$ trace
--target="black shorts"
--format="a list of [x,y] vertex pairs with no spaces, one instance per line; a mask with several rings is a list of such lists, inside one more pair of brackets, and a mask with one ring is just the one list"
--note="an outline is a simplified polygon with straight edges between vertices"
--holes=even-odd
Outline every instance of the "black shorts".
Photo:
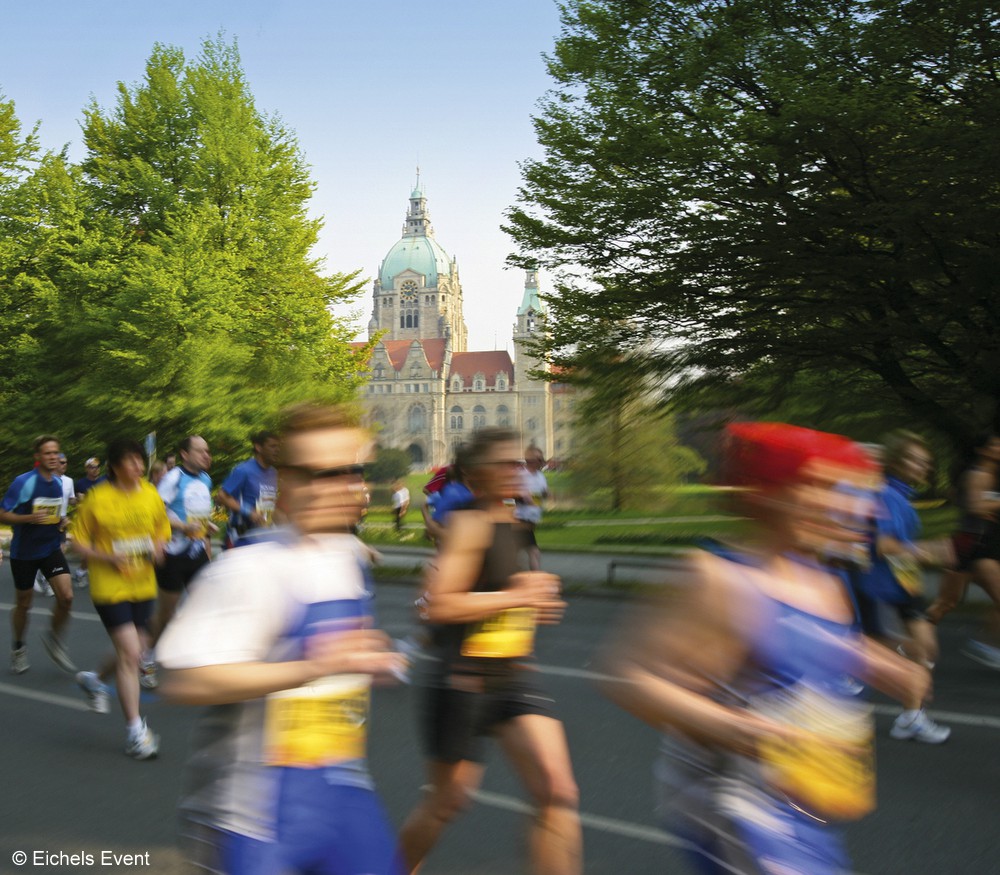
[[194,557],[183,554],[178,555],[166,554],[163,564],[156,568],[157,587],[166,592],[179,593],[185,590],[188,585],[200,569],[210,561],[208,555],[203,551]]
[[16,589],[20,591],[27,591],[33,588],[37,572],[41,571],[45,578],[50,581],[57,576],[70,574],[70,567],[61,549],[58,549],[44,558],[25,560],[10,558],[10,566]]
[[531,672],[518,670],[498,677],[465,674],[437,672],[424,689],[422,723],[425,752],[430,760],[451,763],[467,760],[482,763],[485,759],[485,739],[504,723],[517,717],[532,714],[552,717],[554,702],[534,681]]
[[148,630],[148,624],[153,612],[155,601],[151,599],[139,602],[122,602],[107,604],[93,604],[105,628],[109,631],[124,625],[131,624],[140,630]]

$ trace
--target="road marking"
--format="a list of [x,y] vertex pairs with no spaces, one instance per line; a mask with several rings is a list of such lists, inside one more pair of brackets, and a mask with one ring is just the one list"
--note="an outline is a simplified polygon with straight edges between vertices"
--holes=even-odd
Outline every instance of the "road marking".
[[89,705],[78,699],[40,691],[0,682],[0,693],[41,702],[80,711],[90,711]]
[[[1000,717],[936,710],[928,710],[928,714],[938,720],[958,725],[996,729],[1000,729]],[[536,663],[535,666],[540,673],[558,677],[565,677],[596,682],[606,682],[620,683],[620,679],[610,675],[579,668]],[[876,704],[873,709],[875,713],[887,716],[896,716],[899,712],[899,707],[883,704]],[[100,617],[95,614],[81,613],[72,615],[75,619],[100,622]],[[0,692],[9,692],[17,696],[23,688],[0,684]],[[30,613],[49,614],[47,608],[32,608]],[[8,603],[0,603],[0,610],[11,610],[14,606]],[[64,698],[63,701],[73,701],[72,707],[78,708],[81,703]],[[418,659],[433,659],[420,652]],[[35,697],[45,701],[43,693]],[[87,710],[86,705],[82,705],[83,710]],[[57,700],[63,697],[52,697]]]
[[[625,837],[677,848],[686,848],[691,846],[682,839],[660,829],[617,819],[581,812],[580,817],[581,824],[585,827]],[[473,795],[475,800],[489,806],[518,813],[529,814],[534,813],[534,808],[520,799],[502,794],[477,789]]]
[[[72,612],[72,618],[87,621],[100,622],[100,618],[96,613],[76,612]],[[29,615],[46,616],[51,615],[51,610],[47,607],[32,607],[29,611]],[[0,603],[0,610],[12,611],[15,605],[8,603]]]

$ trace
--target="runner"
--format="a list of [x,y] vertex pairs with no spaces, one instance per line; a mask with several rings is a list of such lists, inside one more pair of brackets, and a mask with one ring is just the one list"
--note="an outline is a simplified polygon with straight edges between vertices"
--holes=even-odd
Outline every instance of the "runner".
[[[168,471],[158,486],[158,492],[166,507],[172,530],[172,538],[166,548],[163,564],[156,571],[158,589],[157,610],[151,633],[153,647],[172,617],[181,595],[195,575],[211,558],[210,532],[215,528],[211,522],[212,501],[210,492],[212,484],[207,471],[212,461],[206,441],[199,435],[190,435],[179,444],[181,463]],[[150,677],[153,669],[151,657],[144,658],[144,673]]]
[[279,504],[291,525],[266,542],[230,551],[202,572],[159,644],[158,656],[165,673],[162,691],[180,704],[213,705],[203,719],[181,804],[182,840],[189,859],[199,871],[244,875],[307,873],[321,875],[389,875],[397,872],[395,840],[372,787],[364,756],[370,681],[391,671],[399,661],[384,634],[370,628],[369,603],[351,529],[362,511],[362,467],[371,449],[370,435],[351,425],[343,412],[335,408],[303,407],[290,412],[285,427],[279,473]]
[[[106,479],[105,475],[100,474],[101,462],[97,457],[89,457],[85,463],[85,476],[76,480],[74,484],[75,496],[77,503],[83,500],[90,488]],[[86,561],[82,560],[79,566],[73,573],[73,581],[78,588],[86,587],[88,570]]]
[[[65,474],[68,464],[66,455],[60,452],[58,458],[58,471],[62,485],[63,495],[60,510],[60,527],[62,534],[61,542],[64,546],[66,542],[66,530],[68,522],[68,514],[71,507],[75,507],[76,503],[75,490],[73,480]],[[43,593],[49,597],[54,597],[54,591],[40,570],[35,575],[34,591]]]
[[61,548],[63,540],[62,522],[63,486],[58,472],[60,447],[58,439],[51,435],[42,435],[33,444],[36,468],[16,477],[0,505],[0,522],[12,525],[13,535],[9,550],[11,571],[16,589],[16,603],[11,613],[13,635],[10,665],[11,673],[22,674],[30,668],[27,654],[26,633],[36,574],[40,569],[55,593],[50,629],[43,637],[43,644],[50,657],[64,671],[75,672],[76,668],[65,649],[63,636],[71,614],[73,595],[69,567]]
[[[902,624],[903,641],[901,648],[905,655],[932,671],[939,655],[936,628],[928,621],[921,567],[947,565],[953,558],[944,554],[951,551],[942,542],[918,541],[921,521],[911,503],[915,487],[925,482],[932,462],[928,444],[918,435],[901,429],[889,435],[884,442],[885,483],[877,497],[870,567],[860,578],[860,588],[880,609],[875,623],[864,630],[892,646],[897,646],[899,633],[894,626]],[[921,699],[907,699],[890,733],[892,738],[940,745],[950,737],[950,729],[928,718]]]
[[279,449],[277,436],[267,431],[261,431],[251,436],[253,456],[235,467],[218,492],[215,502],[231,511],[226,533],[227,547],[235,547],[241,536],[249,530],[271,526],[277,491],[277,474],[274,467]]
[[530,570],[539,570],[541,566],[541,556],[535,535],[535,530],[542,517],[543,510],[542,503],[549,495],[547,482],[543,470],[546,462],[543,454],[537,446],[531,445],[526,449],[524,467],[522,474],[522,491],[518,497],[514,516],[525,525],[526,531],[527,551]]
[[396,532],[401,532],[403,521],[408,511],[410,503],[410,494],[408,489],[402,479],[397,479],[393,484],[393,490],[391,499],[394,517],[394,525]]
[[102,681],[115,674],[119,700],[126,724],[126,754],[138,760],[148,759],[157,755],[160,741],[141,718],[139,704],[141,659],[149,639],[148,627],[156,595],[155,562],[161,561],[171,530],[164,505],[154,486],[144,479],[145,463],[142,445],[133,440],[117,440],[107,450],[108,480],[92,488],[73,523],[73,549],[89,561],[91,598],[116,651],[99,672],[79,672],[76,677],[93,711],[106,714],[110,708],[108,691]]
[[754,522],[753,546],[734,551],[694,553],[657,605],[643,604],[611,643],[608,663],[615,680],[604,685],[606,694],[625,709],[665,734],[656,773],[668,826],[684,839],[697,872],[754,875],[840,875],[851,870],[844,848],[842,823],[862,816],[874,807],[873,728],[870,707],[842,688],[842,677],[852,675],[896,698],[924,694],[929,687],[929,672],[860,635],[846,584],[816,562],[832,539],[856,537],[842,522],[858,498],[838,491],[846,481],[871,475],[870,462],[848,439],[775,423],[742,423],[729,426],[728,482],[738,488],[739,513]]
[[563,726],[552,714],[552,700],[536,686],[534,675],[524,663],[532,654],[535,623],[558,623],[566,604],[559,597],[559,578],[539,572],[518,573],[517,562],[523,547],[520,528],[508,503],[520,490],[521,463],[517,433],[504,429],[486,427],[477,433],[469,452],[468,476],[477,500],[475,509],[451,512],[448,531],[435,567],[430,568],[420,613],[433,626],[432,667],[425,682],[423,725],[430,788],[401,830],[401,846],[409,872],[416,872],[447,826],[469,802],[483,775],[485,736],[495,736],[538,808],[532,826],[530,854],[535,872],[565,875],[581,872],[581,834],[577,809],[578,797]]

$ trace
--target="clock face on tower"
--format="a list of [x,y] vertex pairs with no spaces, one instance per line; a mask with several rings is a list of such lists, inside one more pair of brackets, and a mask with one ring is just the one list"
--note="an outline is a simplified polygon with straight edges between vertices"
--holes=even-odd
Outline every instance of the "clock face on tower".
[[411,280],[406,280],[401,285],[401,291],[400,295],[401,299],[404,303],[414,303],[417,299],[417,284]]

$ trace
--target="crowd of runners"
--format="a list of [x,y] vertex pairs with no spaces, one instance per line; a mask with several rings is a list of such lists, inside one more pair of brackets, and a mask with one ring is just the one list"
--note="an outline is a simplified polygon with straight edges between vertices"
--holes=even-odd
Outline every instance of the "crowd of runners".
[[[115,440],[74,484],[55,435],[42,435],[33,444],[35,467],[14,479],[0,505],[0,521],[14,530],[8,557],[15,587],[10,670],[28,671],[27,624],[39,574],[52,589],[52,613],[41,643],[52,660],[75,679],[95,713],[111,711],[113,681],[125,725],[125,753],[140,760],[156,756],[160,742],[139,711],[143,686],[178,704],[208,706],[199,722],[181,804],[181,844],[196,870],[237,875],[414,873],[472,798],[483,776],[487,741],[494,739],[535,806],[528,849],[534,872],[567,875],[583,871],[577,791],[566,734],[531,662],[538,627],[560,622],[565,607],[559,578],[544,571],[534,532],[547,491],[542,453],[507,429],[483,428],[427,486],[424,519],[437,548],[414,604],[416,631],[403,650],[373,623],[369,551],[355,534],[369,499],[363,477],[373,439],[340,408],[306,405],[286,411],[280,431],[252,435],[253,455],[233,470],[213,496],[210,447],[199,434],[184,438],[173,457],[151,466],[140,443]],[[878,447],[775,422],[729,425],[725,438],[726,481],[752,531],[743,542],[695,551],[659,601],[609,636],[603,652],[608,697],[665,735],[657,769],[665,817],[704,872],[824,874],[848,871],[842,826],[874,808],[873,721],[868,686],[901,702],[891,738],[939,745],[951,734],[926,713],[937,654],[935,626],[958,602],[970,581],[981,585],[1000,608],[1000,438],[982,438],[957,480],[958,530],[950,539],[922,540],[913,496],[933,464],[927,443],[913,432],[895,432]],[[419,728],[426,759],[425,792],[396,837],[378,800],[365,760],[371,687],[410,676],[419,688]],[[112,649],[103,665],[81,671],[64,645],[75,592],[66,550],[76,554]],[[1000,669],[1000,640],[969,641],[968,656]],[[922,569],[947,571],[935,603],[924,598]],[[221,556],[213,556],[215,505],[229,512]],[[411,496],[397,483],[392,506],[399,526]],[[421,670],[407,674],[408,651],[422,649]],[[983,635],[997,635],[1000,612]]]

